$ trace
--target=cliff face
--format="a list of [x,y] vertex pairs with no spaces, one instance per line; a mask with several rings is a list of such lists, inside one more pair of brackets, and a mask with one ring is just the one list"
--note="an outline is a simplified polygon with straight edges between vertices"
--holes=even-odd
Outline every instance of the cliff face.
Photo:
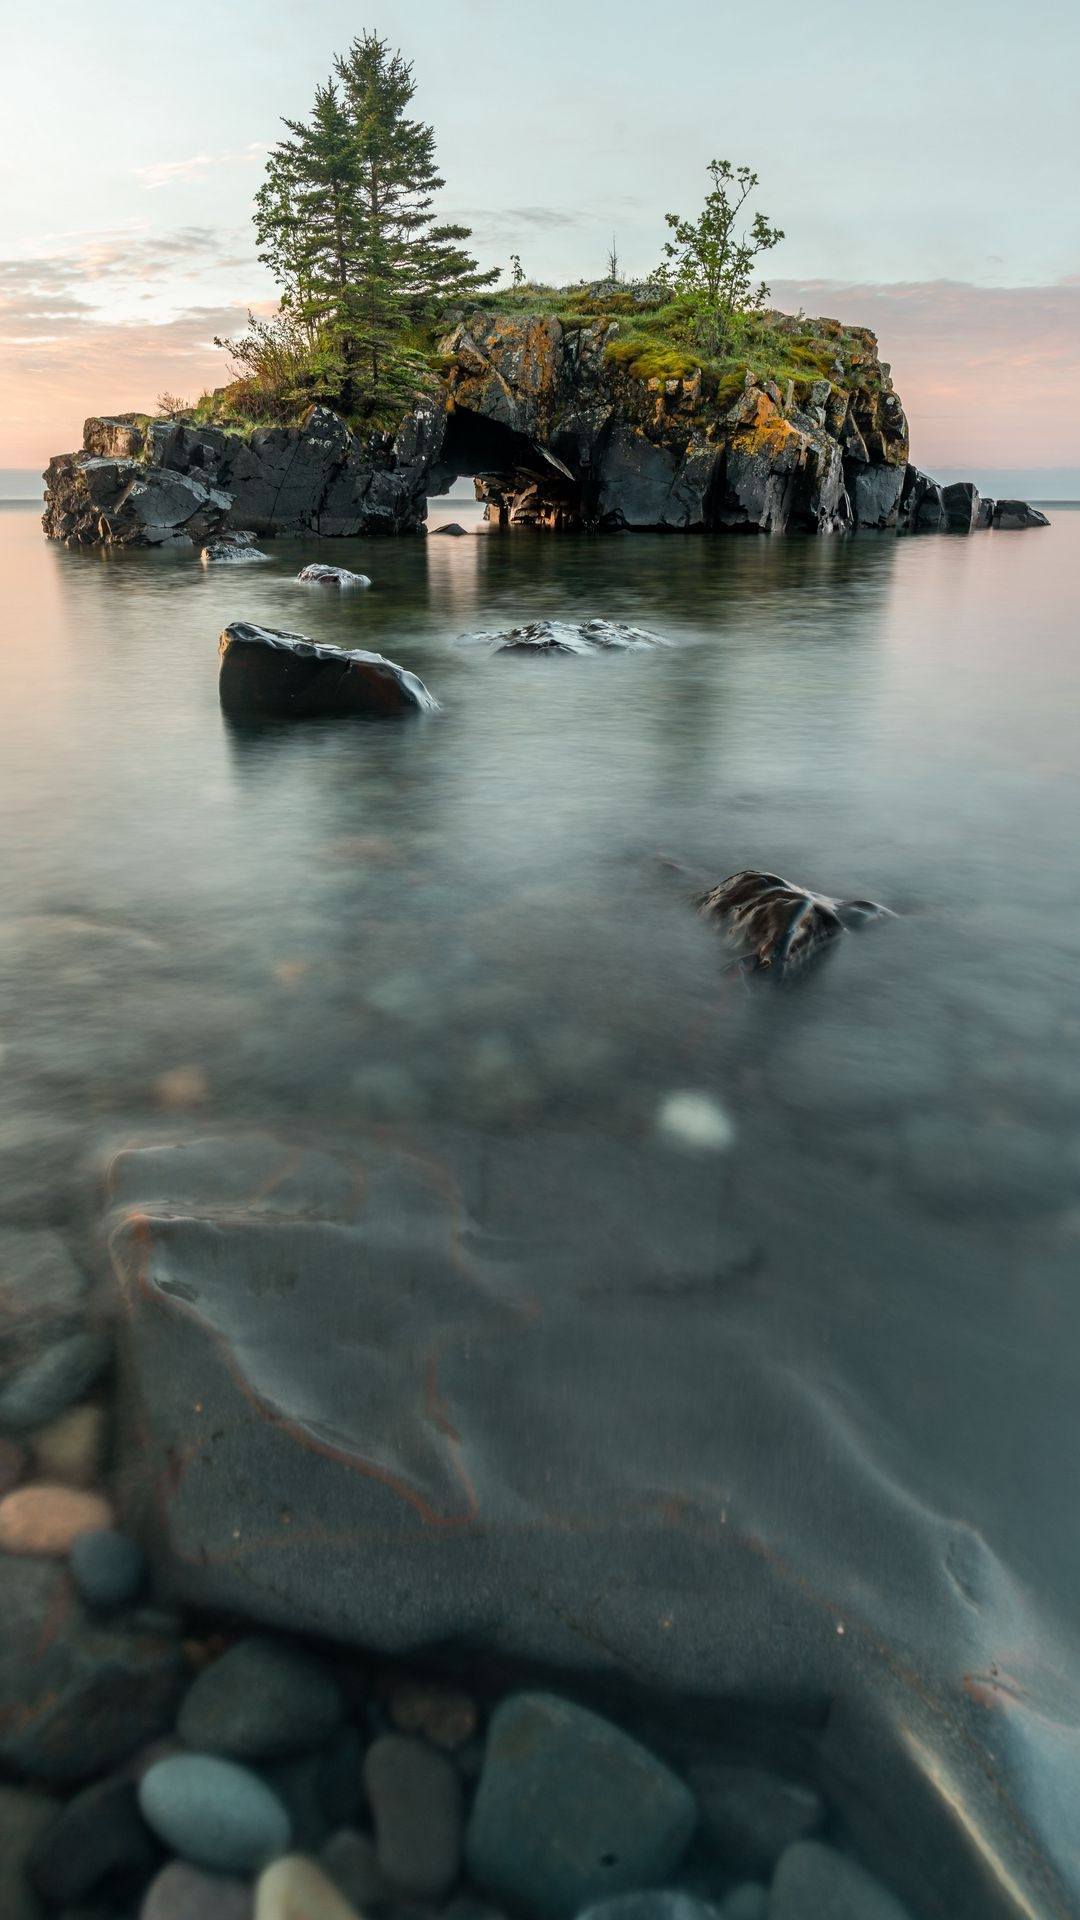
[[407,419],[396,437],[375,435],[359,440],[339,417],[325,408],[313,407],[300,427],[258,429],[248,437],[222,428],[127,416],[86,421],[82,451],[54,458],[46,471],[45,533],[73,544],[172,545],[199,542],[221,531],[244,528],[263,535],[311,530],[326,535],[413,532],[423,525],[431,447],[441,432],[441,410],[427,403]]
[[[498,475],[479,473],[491,509],[510,524],[575,525],[822,532],[895,523],[909,453],[904,410],[869,333],[856,335],[856,366],[836,360],[833,379],[759,383],[750,374],[734,391],[704,392],[701,371],[673,378],[638,378],[608,353],[619,324],[605,321],[570,331],[554,318],[524,319],[479,313],[464,320],[441,346],[448,369],[443,456],[453,468],[480,445],[479,422],[500,430],[514,459]],[[824,338],[853,338],[833,321],[816,323]]]
[[45,532],[73,544],[171,544],[200,541],[222,530],[246,528],[264,536],[309,530],[324,535],[418,532],[424,524],[427,497],[468,474],[499,524],[550,527],[830,532],[893,527],[914,531],[1040,524],[1044,518],[1019,502],[983,502],[969,484],[942,489],[910,465],[907,421],[873,334],[831,321],[773,320],[803,340],[811,328],[816,366],[805,378],[777,381],[748,373],[722,384],[704,382],[701,371],[649,378],[621,353],[620,322],[609,317],[574,326],[555,317],[477,311],[464,315],[440,345],[441,383],[403,422],[396,436],[357,436],[329,409],[314,406],[299,427],[258,429],[248,436],[222,427],[134,416],[88,420],[80,453],[55,457],[46,472]]

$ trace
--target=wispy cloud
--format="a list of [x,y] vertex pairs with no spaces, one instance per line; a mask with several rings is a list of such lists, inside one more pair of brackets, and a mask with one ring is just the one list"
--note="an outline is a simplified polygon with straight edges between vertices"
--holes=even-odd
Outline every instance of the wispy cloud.
[[236,165],[250,164],[260,161],[269,150],[269,143],[256,141],[244,147],[212,153],[201,153],[181,159],[156,162],[133,169],[133,173],[145,189],[153,191],[172,185],[201,178],[214,169]]

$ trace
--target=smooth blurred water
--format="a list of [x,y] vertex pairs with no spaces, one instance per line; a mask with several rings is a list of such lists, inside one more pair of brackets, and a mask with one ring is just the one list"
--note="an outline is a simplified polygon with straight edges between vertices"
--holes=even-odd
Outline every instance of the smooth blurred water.
[[[962,538],[799,540],[488,535],[393,542],[276,542],[266,567],[202,569],[191,554],[69,552],[43,541],[35,511],[0,512],[3,870],[0,927],[0,1202],[9,1218],[65,1220],[80,1203],[82,1170],[106,1142],[192,1122],[207,1129],[434,1129],[692,1152],[661,1127],[672,1094],[705,1096],[725,1123],[703,1146],[747,1208],[785,1221],[791,1259],[753,1281],[754,1337],[774,1344],[798,1371],[856,1382],[881,1445],[913,1485],[982,1529],[1010,1568],[1069,1631],[1080,1613],[1080,1514],[1075,1497],[1080,1229],[1078,778],[1080,513],[1057,511],[1050,531]],[[414,724],[315,723],[246,735],[230,730],[217,706],[217,634],[238,617],[384,652],[423,675],[443,710]],[[688,904],[692,889],[754,864],[834,894],[876,897],[901,918],[848,939],[798,991],[754,993],[724,977],[717,940]],[[470,630],[596,615],[639,623],[671,642],[656,653],[591,659],[498,657],[455,641]],[[316,554],[373,576],[371,592],[341,596],[294,581]]]

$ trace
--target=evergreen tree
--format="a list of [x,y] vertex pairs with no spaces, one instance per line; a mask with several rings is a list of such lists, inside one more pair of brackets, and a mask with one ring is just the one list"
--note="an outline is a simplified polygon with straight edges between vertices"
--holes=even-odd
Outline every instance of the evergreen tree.
[[386,417],[407,404],[424,372],[423,361],[409,339],[420,322],[435,317],[446,301],[491,283],[498,272],[483,273],[460,243],[470,238],[467,227],[438,223],[431,207],[444,182],[436,167],[433,129],[406,114],[416,89],[411,65],[375,34],[367,32],[334,62],[334,77],[318,91],[307,122],[285,121],[289,135],[270,154],[255,213],[260,255],[283,287],[283,305],[307,330],[319,379],[347,411]]

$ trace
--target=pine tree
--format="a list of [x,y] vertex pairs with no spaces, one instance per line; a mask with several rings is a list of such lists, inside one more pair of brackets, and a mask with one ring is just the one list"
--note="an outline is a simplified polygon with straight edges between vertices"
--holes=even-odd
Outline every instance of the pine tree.
[[424,373],[422,360],[409,336],[451,299],[493,282],[498,272],[483,273],[460,243],[469,239],[467,227],[437,222],[431,206],[444,181],[436,169],[433,129],[406,114],[415,91],[412,66],[375,34],[366,33],[334,62],[334,77],[319,90],[308,122],[285,121],[290,137],[273,148],[255,207],[260,255],[283,287],[283,304],[307,329],[318,375],[345,411],[382,417],[406,406]]

